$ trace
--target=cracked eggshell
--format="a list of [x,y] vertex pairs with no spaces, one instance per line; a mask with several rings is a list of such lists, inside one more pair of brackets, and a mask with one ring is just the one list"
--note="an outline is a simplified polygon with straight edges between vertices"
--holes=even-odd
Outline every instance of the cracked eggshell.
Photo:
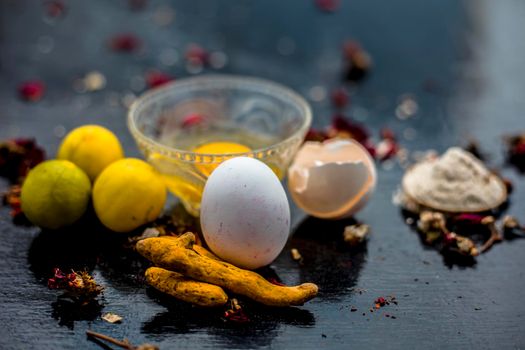
[[206,183],[202,196],[200,220],[204,238],[209,247],[217,256],[239,267],[250,269],[255,269],[270,264],[280,253],[286,244],[290,230],[290,213],[289,204],[283,186],[273,171],[264,163],[256,159],[245,157],[236,157],[221,163],[211,174]]
[[350,217],[364,206],[374,191],[377,179],[375,164],[372,158],[366,149],[356,141],[349,139],[332,139],[324,142],[306,142],[298,152],[288,173],[288,187],[294,201],[302,210],[315,217],[326,219],[338,219]]

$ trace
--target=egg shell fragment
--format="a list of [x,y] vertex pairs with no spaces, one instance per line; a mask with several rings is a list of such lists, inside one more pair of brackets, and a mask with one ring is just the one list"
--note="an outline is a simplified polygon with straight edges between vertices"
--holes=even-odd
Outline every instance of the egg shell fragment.
[[288,187],[294,201],[299,207],[312,216],[327,219],[339,219],[349,217],[362,208],[367,203],[375,188],[377,176],[374,162],[368,152],[358,142],[347,139],[332,139],[324,142],[306,142],[299,151],[288,173]]
[[255,159],[246,157],[236,157],[221,163],[212,173],[206,183],[202,196],[200,220],[204,238],[210,249],[221,258],[239,267],[250,269],[255,269],[270,264],[280,253],[284,247],[288,238],[290,229],[290,210],[286,194],[279,180],[272,170],[264,163]]

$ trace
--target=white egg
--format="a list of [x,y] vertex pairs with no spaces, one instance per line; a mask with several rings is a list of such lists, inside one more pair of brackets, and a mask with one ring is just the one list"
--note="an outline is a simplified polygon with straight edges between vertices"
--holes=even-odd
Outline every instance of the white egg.
[[200,222],[205,240],[211,250],[222,259],[242,268],[255,269],[270,264],[280,253],[284,247],[289,236],[290,224],[290,210],[285,191],[278,178],[267,165],[256,159],[245,157],[237,157],[228,160],[219,165],[212,173],[207,181],[203,192],[201,205]]
[[288,172],[288,187],[295,203],[306,212],[313,216],[325,219],[338,219],[350,217],[365,205],[373,193],[376,183],[376,171],[374,162],[367,150],[356,141],[344,139],[332,139],[324,142],[306,142],[298,152]]

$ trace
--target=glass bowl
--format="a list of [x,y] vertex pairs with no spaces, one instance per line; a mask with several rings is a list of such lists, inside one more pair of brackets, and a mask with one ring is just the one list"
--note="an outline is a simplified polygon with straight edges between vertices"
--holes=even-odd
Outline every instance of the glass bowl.
[[[232,157],[245,156],[256,158],[267,164],[282,181],[292,160],[299,148],[310,126],[312,117],[311,108],[303,98],[291,90],[279,84],[257,78],[223,75],[212,75],[189,78],[170,83],[146,93],[134,102],[128,113],[128,127],[139,148],[149,163],[153,165],[165,179],[168,189],[177,196],[190,214],[198,216],[203,188],[208,176],[218,164]],[[248,146],[240,152],[218,154],[195,152],[195,148],[214,142],[227,142]]]

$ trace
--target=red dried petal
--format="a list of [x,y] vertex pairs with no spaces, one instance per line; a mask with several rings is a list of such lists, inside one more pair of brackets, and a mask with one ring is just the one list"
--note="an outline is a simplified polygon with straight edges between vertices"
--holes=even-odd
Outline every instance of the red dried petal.
[[342,108],[346,106],[349,102],[350,99],[346,89],[342,88],[338,88],[332,92],[332,96],[331,97],[333,105],[338,108]]
[[457,215],[453,218],[455,223],[459,224],[470,225],[480,225],[482,220],[485,216],[474,214],[465,213]]
[[204,48],[199,45],[195,44],[191,44],[187,47],[185,55],[187,61],[194,64],[200,64],[204,65],[208,63],[209,59],[209,54]]
[[45,90],[45,86],[43,82],[38,80],[33,80],[24,82],[19,86],[18,90],[21,98],[25,100],[34,102],[38,101],[43,97]]
[[378,297],[375,301],[374,303],[376,304],[376,308],[378,308],[377,305],[382,306],[384,306],[386,303],[386,299],[383,297]]
[[516,156],[525,156],[525,142],[520,142],[511,150],[512,154]]
[[184,118],[182,122],[182,127],[185,128],[194,126],[202,124],[205,120],[205,119],[202,115],[198,114],[190,114],[185,117]]
[[367,74],[372,65],[372,61],[369,54],[355,41],[347,41],[343,47],[343,56],[346,62],[346,79],[352,81],[358,81],[364,78]]
[[112,50],[119,52],[134,52],[140,47],[141,43],[140,39],[133,34],[129,33],[120,34],[116,35],[110,39],[110,46]]
[[455,244],[456,242],[456,234],[452,232],[445,232],[443,236],[443,244],[446,246],[450,246]]
[[382,139],[386,139],[390,140],[395,141],[396,139],[394,132],[391,129],[387,128],[383,128],[380,133],[380,135]]
[[399,148],[398,144],[394,141],[390,139],[384,139],[378,143],[375,149],[375,154],[376,158],[383,161],[391,158],[395,156],[399,150]]
[[351,40],[347,40],[343,45],[343,56],[346,60],[351,61],[352,61],[356,54],[357,54],[362,51],[362,48],[358,41]]
[[137,11],[141,10],[145,8],[147,3],[147,0],[128,0],[128,4],[131,10]]
[[282,286],[286,286],[286,285],[282,283],[275,278],[268,278],[267,280],[271,283],[275,285]]
[[229,321],[239,323],[245,323],[250,322],[250,320],[247,315],[246,315],[242,309],[237,309],[239,310],[229,310],[225,312],[224,317]]
[[338,114],[333,117],[332,122],[331,128],[337,132],[342,132],[349,133],[350,137],[354,139],[360,143],[363,144],[369,139],[369,134],[365,127],[359,124],[346,119],[343,115]]
[[315,0],[315,3],[320,10],[327,12],[332,12],[336,11],[339,7],[340,5],[340,1],[338,0]]
[[159,71],[150,71],[146,73],[146,75],[145,79],[149,88],[154,88],[165,84],[173,80],[170,76],[166,74]]
[[44,3],[46,15],[50,17],[55,18],[61,17],[65,15],[66,7],[63,1],[56,0],[54,1],[47,1]]
[[314,141],[321,142],[327,139],[328,137],[324,131],[320,131],[315,129],[310,129],[307,133],[305,137],[305,141]]

